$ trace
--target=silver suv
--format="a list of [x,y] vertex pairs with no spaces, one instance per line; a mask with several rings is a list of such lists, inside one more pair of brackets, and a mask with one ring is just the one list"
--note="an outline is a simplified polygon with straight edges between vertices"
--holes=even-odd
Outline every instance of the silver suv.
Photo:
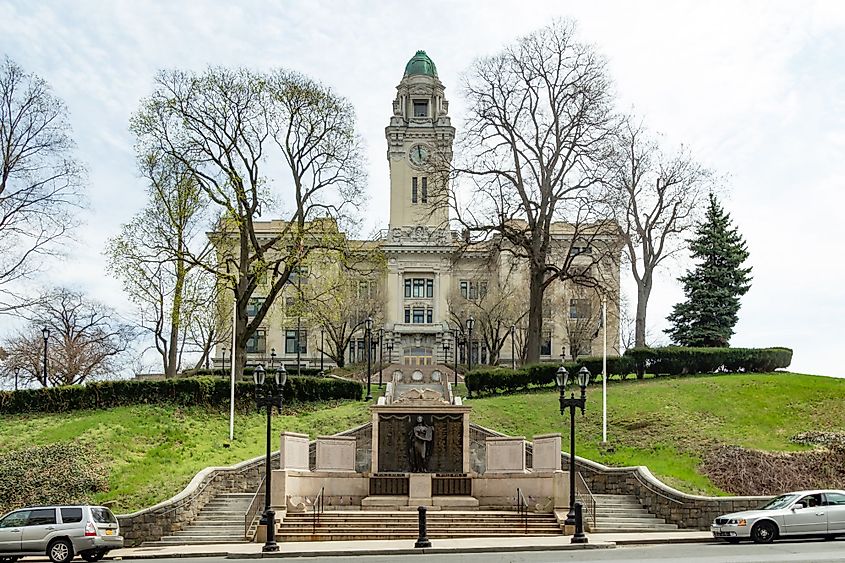
[[118,521],[108,508],[93,506],[51,506],[49,507],[32,507],[16,510],[4,516],[0,521],[0,563],[13,563],[22,556],[46,554],[53,563],[67,563],[78,553],[85,561],[94,562],[99,560],[110,550],[123,547],[124,542],[120,534]]

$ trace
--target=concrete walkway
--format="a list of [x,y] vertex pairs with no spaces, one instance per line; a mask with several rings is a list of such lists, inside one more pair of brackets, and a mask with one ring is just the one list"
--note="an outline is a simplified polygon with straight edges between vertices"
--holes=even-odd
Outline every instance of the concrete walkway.
[[112,551],[107,557],[111,559],[136,559],[211,556],[221,557],[232,556],[240,558],[326,556],[331,555],[349,557],[356,555],[395,555],[415,553],[463,553],[537,551],[611,548],[621,545],[709,542],[714,541],[710,532],[692,531],[671,532],[603,534],[588,534],[589,544],[571,544],[569,536],[541,536],[510,538],[476,538],[432,540],[432,548],[414,549],[414,540],[307,542],[288,542],[279,544],[280,551],[275,554],[261,554],[262,544],[255,543],[131,548]]

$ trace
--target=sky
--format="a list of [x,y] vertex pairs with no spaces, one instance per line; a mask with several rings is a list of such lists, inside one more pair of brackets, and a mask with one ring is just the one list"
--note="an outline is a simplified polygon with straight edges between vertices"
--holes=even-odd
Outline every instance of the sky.
[[[354,104],[368,159],[367,231],[388,226],[389,182],[384,131],[404,65],[417,49],[425,49],[435,62],[449,102],[454,125],[460,128],[465,103],[460,94],[459,78],[475,58],[494,54],[507,44],[559,17],[577,21],[579,39],[592,44],[607,60],[620,111],[634,112],[670,145],[686,145],[701,163],[725,177],[724,205],[747,241],[755,280],[744,298],[732,346],[787,346],[795,349],[792,371],[845,377],[838,335],[845,312],[843,226],[845,157],[845,2],[705,1],[520,1],[413,2],[337,0],[267,1],[0,1],[0,52],[47,81],[68,106],[79,158],[88,169],[88,208],[82,215],[83,223],[63,262],[49,266],[37,283],[78,287],[128,315],[119,282],[107,275],[103,250],[106,241],[145,204],[145,186],[137,173],[128,121],[141,99],[152,92],[154,72],[165,67],[201,71],[208,65],[244,66],[259,70],[281,67],[297,70],[334,88]],[[683,296],[677,278],[689,264],[679,259],[660,270],[649,306],[648,331],[653,343],[665,343],[666,316]],[[629,279],[622,284],[633,305],[634,287]],[[0,336],[12,328],[10,321],[0,319]]]

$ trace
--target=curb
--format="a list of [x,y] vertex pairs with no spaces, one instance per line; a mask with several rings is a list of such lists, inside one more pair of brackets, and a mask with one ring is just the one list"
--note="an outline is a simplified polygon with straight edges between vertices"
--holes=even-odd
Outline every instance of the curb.
[[246,554],[231,554],[226,558],[235,559],[269,559],[291,557],[330,557],[337,556],[344,557],[367,556],[384,556],[440,554],[483,553],[503,553],[524,552],[611,549],[617,546],[611,542],[592,544],[582,544],[509,546],[447,547],[417,548],[409,548],[378,550],[344,550],[320,552],[316,551],[287,552]]

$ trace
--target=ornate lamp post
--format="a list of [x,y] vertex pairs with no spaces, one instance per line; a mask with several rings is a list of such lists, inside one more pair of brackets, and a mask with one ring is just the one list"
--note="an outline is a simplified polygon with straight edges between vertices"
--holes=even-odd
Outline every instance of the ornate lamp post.
[[475,323],[474,319],[471,315],[466,322],[468,335],[467,342],[467,347],[468,351],[467,358],[467,373],[471,372],[472,366],[472,353],[473,349],[472,338],[472,331]]
[[15,391],[18,391],[19,387],[19,377],[20,367],[16,367],[15,370]]
[[[444,339],[443,345],[445,360],[445,362],[448,367],[449,357],[449,353],[450,345],[448,340]],[[457,372],[455,369],[455,384],[457,387]]]
[[512,366],[512,370],[515,370],[516,365],[515,354],[515,325],[512,324],[510,328],[511,346]]
[[383,385],[382,379],[383,363],[383,345],[384,329],[382,326],[379,330],[379,380],[378,387],[381,389]]
[[271,359],[271,370],[275,369],[275,362],[276,352],[274,347],[272,348],[271,349],[271,355],[270,353]]
[[48,371],[47,366],[48,368],[47,351],[48,341],[50,334],[50,328],[44,327],[42,331],[44,345],[43,358],[43,377],[44,385],[47,385]]
[[393,344],[392,340],[388,341],[387,345],[388,353],[388,362],[391,363],[393,362]]
[[369,315],[365,322],[365,345],[367,353],[367,394],[364,400],[370,401],[372,400],[371,389],[371,337],[373,321]]
[[576,511],[575,492],[575,409],[580,408],[583,416],[586,402],[586,388],[592,375],[586,367],[582,367],[577,374],[577,382],[580,389],[580,398],[575,397],[574,388],[570,393],[570,397],[566,398],[566,392],[571,382],[570,375],[565,367],[561,366],[556,373],[556,381],[560,395],[560,414],[564,414],[566,409],[570,409],[570,435],[569,500],[570,507],[565,521],[565,525],[575,525],[577,531],[570,542],[575,543],[586,543],[587,539],[583,531],[583,525],[580,503]]
[[275,540],[275,512],[271,508],[271,432],[272,410],[275,406],[281,415],[283,403],[283,391],[287,378],[287,373],[283,365],[274,374],[274,383],[265,381],[265,371],[263,365],[257,365],[252,372],[255,386],[255,400],[259,413],[262,406],[267,406],[266,440],[265,477],[266,484],[264,512],[262,518],[263,522],[266,526],[266,539],[262,552],[275,552],[279,550]]

